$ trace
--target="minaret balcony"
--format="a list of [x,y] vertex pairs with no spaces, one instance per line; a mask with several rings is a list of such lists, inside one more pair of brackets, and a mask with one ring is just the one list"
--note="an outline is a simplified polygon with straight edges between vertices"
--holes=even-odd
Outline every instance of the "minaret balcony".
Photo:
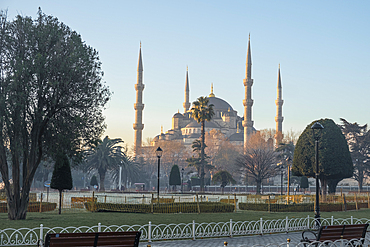
[[144,124],[134,123],[133,125],[133,129],[136,130],[143,130],[144,126]]
[[247,106],[251,107],[253,104],[253,100],[251,99],[244,99],[243,101],[243,105],[246,106]]
[[135,84],[135,90],[138,91],[143,91],[145,87],[145,85],[143,84]]
[[144,104],[138,103],[134,103],[134,109],[137,110],[142,111],[144,108]]
[[278,99],[276,101],[275,99],[275,104],[278,106],[282,106],[284,102],[284,100]]
[[253,79],[251,79],[245,78],[247,79],[243,79],[243,82],[244,86],[249,87],[251,87],[253,84]]

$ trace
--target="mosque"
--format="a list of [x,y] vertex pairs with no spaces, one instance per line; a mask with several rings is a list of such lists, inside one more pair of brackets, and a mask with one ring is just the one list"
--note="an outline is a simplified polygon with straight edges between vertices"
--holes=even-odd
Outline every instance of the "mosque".
[[[245,99],[241,100],[244,106],[244,112],[243,116],[239,116],[232,106],[223,99],[216,97],[213,91],[213,84],[209,97],[209,104],[213,104],[215,114],[210,122],[205,121],[205,131],[208,132],[214,129],[224,134],[230,142],[236,145],[243,145],[246,147],[249,137],[257,130],[253,127],[252,114],[252,105],[253,107],[252,90],[253,80],[251,76],[252,62],[251,57],[250,36],[249,38],[247,51],[246,68],[246,74],[243,82],[245,89]],[[184,103],[183,104],[183,113],[178,112],[173,115],[172,120],[172,128],[165,133],[162,133],[154,137],[151,144],[156,147],[158,142],[164,140],[170,141],[173,140],[181,141],[185,146],[191,146],[194,141],[200,138],[201,132],[201,125],[191,117],[191,104],[189,101],[189,96],[190,92],[188,70],[186,72]],[[143,81],[143,70],[141,50],[140,45],[137,75],[137,84],[135,84],[136,96],[136,103],[134,104],[135,114],[135,123],[133,124],[134,132],[134,152],[135,156],[141,156],[142,138],[142,132],[144,125],[142,122],[142,117],[144,106],[142,102],[144,86]],[[275,142],[279,144],[282,138],[282,124],[283,120],[282,113],[282,107],[283,103],[280,70],[280,65],[279,65],[277,85],[276,114],[275,120],[276,124],[276,129]]]

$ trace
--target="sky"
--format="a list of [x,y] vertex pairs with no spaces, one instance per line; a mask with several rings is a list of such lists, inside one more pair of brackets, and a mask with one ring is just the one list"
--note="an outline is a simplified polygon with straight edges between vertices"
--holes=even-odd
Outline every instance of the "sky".
[[36,17],[39,6],[45,14],[54,16],[80,34],[86,43],[98,51],[104,73],[104,80],[114,94],[104,110],[107,128],[104,134],[112,138],[122,138],[129,147],[133,145],[134,106],[136,94],[134,86],[137,78],[137,67],[140,42],[142,46],[145,88],[143,94],[144,109],[143,114],[143,142],[160,134],[162,125],[165,131],[171,129],[173,114],[183,110],[186,68],[189,67],[190,99],[191,103],[200,96],[208,96],[213,82],[215,96],[226,100],[242,117],[243,111],[245,67],[249,33],[251,38],[252,70],[253,85],[252,90],[253,105],[252,118],[256,129],[275,128],[277,74],[280,63],[283,92],[283,131],[301,131],[313,121],[322,118],[330,118],[340,124],[340,117],[361,124],[370,123],[370,116],[367,109],[370,105],[370,42],[370,1],[320,1],[315,0],[305,1],[235,1],[204,1],[116,0],[99,1],[87,0],[72,1],[0,0],[0,8],[7,11],[10,21],[17,15]]

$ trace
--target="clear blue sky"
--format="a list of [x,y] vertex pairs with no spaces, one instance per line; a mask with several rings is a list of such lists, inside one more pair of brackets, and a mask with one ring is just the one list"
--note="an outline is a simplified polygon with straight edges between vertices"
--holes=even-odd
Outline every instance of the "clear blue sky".
[[47,15],[53,15],[79,33],[87,43],[99,51],[105,74],[104,79],[114,93],[112,99],[104,112],[107,125],[106,135],[112,138],[121,137],[128,145],[133,145],[133,132],[136,73],[140,40],[142,45],[144,72],[144,121],[143,140],[159,134],[161,124],[166,131],[171,128],[172,115],[183,108],[186,66],[189,66],[190,88],[190,98],[193,102],[197,97],[208,95],[213,82],[215,95],[229,102],[239,115],[243,115],[243,106],[246,51],[249,33],[251,33],[253,93],[253,120],[257,129],[275,128],[277,72],[280,62],[283,88],[283,130],[303,130],[311,121],[321,118],[331,118],[338,123],[341,117],[361,124],[370,123],[370,117],[368,112],[370,85],[370,14],[370,2],[366,1],[181,1],[69,1],[0,0],[2,9],[8,9],[8,16],[11,20],[18,14],[35,17],[39,6]]

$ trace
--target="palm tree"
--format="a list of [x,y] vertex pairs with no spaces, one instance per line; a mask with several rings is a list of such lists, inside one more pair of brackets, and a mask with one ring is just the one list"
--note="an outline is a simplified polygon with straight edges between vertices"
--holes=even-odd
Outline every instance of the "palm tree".
[[204,167],[205,165],[204,160],[205,154],[204,156],[205,144],[205,121],[210,121],[214,115],[213,104],[208,105],[209,101],[208,97],[200,97],[197,99],[198,100],[193,102],[193,106],[191,109],[192,117],[199,123],[201,123],[201,168],[200,187],[202,192],[204,189]]
[[137,182],[139,181],[141,177],[140,170],[140,163],[136,162],[132,157],[128,156],[124,152],[124,156],[121,162],[117,168],[117,169],[113,170],[112,176],[112,180],[119,183],[119,173],[120,171],[119,166],[123,167],[122,168],[122,172],[121,181],[126,188],[129,181],[133,182]]
[[222,171],[218,171],[213,177],[212,180],[213,182],[217,182],[221,183],[221,188],[222,194],[224,193],[224,189],[227,184],[230,183],[236,183],[236,181],[235,181],[230,173],[224,170],[220,170]]
[[90,150],[87,151],[87,163],[90,169],[95,169],[98,171],[100,179],[100,190],[104,192],[105,188],[104,186],[105,176],[107,171],[118,167],[122,160],[125,160],[124,148],[118,144],[124,143],[121,138],[111,139],[107,136],[102,140],[104,141],[98,140],[97,144],[93,146]]

